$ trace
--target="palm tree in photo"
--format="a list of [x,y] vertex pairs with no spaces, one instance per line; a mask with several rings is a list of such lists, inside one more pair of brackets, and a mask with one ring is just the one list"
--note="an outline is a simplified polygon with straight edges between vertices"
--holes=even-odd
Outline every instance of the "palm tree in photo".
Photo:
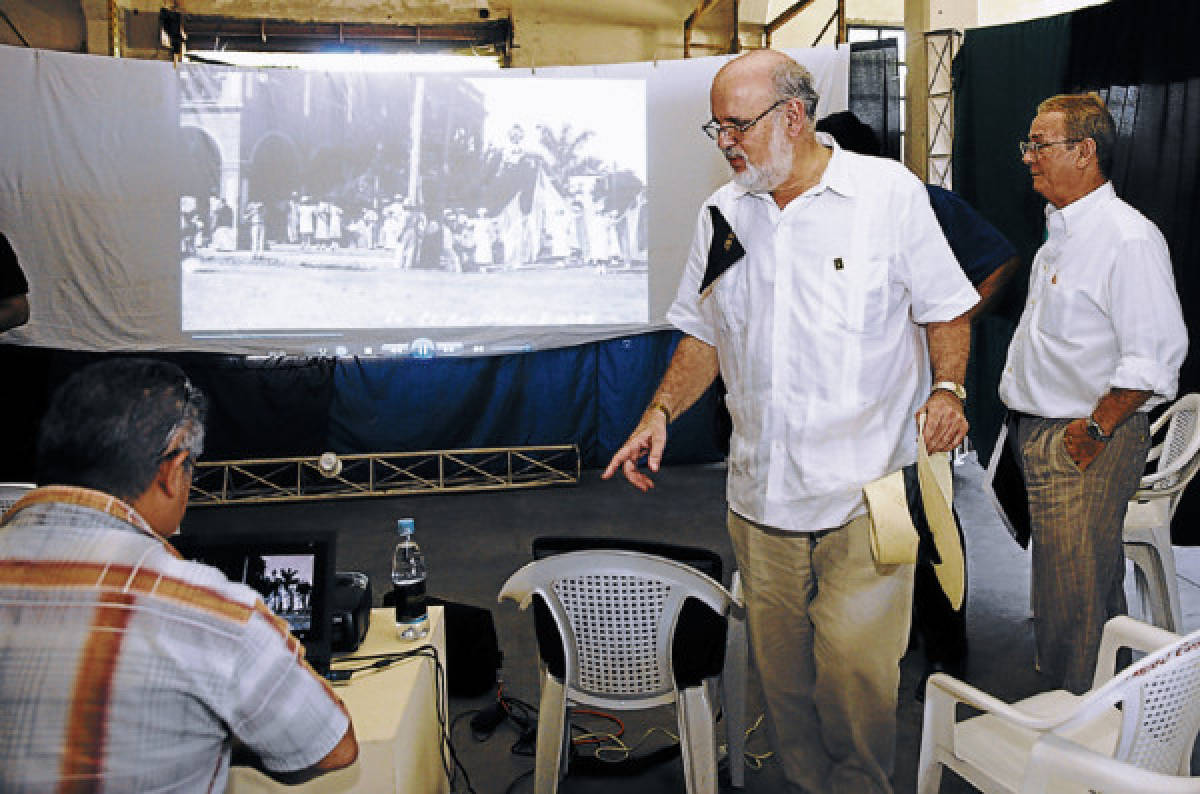
[[563,122],[558,132],[543,123],[538,125],[541,146],[548,154],[547,170],[552,182],[564,194],[569,193],[569,180],[571,176],[588,172],[595,163],[594,158],[581,157],[581,149],[596,134],[591,130],[583,130],[576,133],[569,122]]

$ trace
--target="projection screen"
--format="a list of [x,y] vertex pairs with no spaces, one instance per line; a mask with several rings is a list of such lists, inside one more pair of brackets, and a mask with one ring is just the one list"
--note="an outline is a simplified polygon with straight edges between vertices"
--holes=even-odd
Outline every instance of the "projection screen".
[[[709,117],[708,88],[713,74],[730,56],[664,62],[492,72],[477,75],[346,72],[166,64],[0,47],[0,101],[10,112],[0,130],[0,227],[11,239],[31,285],[32,321],[0,341],[81,350],[192,350],[250,354],[327,355],[484,355],[562,346],[664,327],[701,201],[729,176],[722,157],[697,127]],[[791,51],[813,72],[821,98],[818,116],[846,108],[849,50],[845,48]]]

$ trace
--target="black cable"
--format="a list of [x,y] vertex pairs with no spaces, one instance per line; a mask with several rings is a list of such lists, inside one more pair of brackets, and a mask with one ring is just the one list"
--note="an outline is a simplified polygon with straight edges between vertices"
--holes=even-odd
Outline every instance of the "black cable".
[[456,788],[458,773],[461,772],[468,794],[477,794],[471,783],[468,772],[458,756],[451,739],[446,711],[443,707],[445,687],[445,670],[435,645],[426,644],[410,650],[379,654],[361,655],[334,660],[334,665],[349,662],[369,662],[361,665],[350,667],[330,668],[330,680],[346,681],[357,672],[385,669],[400,662],[415,658],[428,658],[434,663],[435,708],[441,739],[439,750],[443,768],[452,790]]

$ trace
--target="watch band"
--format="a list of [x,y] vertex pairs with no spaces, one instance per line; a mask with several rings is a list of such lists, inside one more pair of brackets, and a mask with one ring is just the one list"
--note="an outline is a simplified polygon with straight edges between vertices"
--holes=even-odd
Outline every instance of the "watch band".
[[1086,429],[1089,437],[1097,441],[1107,442],[1113,437],[1113,433],[1105,433],[1104,429],[1099,424],[1091,415],[1086,417]]
[[965,402],[967,395],[964,386],[953,381],[940,381],[933,384],[931,391],[942,390],[948,391],[955,395],[959,400]]
[[672,420],[671,414],[668,408],[660,401],[655,400],[650,407],[651,410],[656,409],[662,412],[666,420],[667,424],[670,424]]

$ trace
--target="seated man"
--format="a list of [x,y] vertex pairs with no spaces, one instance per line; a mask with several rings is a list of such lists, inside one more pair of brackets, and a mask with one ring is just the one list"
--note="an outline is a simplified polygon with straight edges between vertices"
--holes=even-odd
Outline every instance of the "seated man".
[[40,486],[0,518],[0,790],[48,792],[79,786],[93,791],[224,792],[234,739],[254,751],[269,774],[309,776],[350,765],[359,752],[349,717],[329,686],[304,662],[299,644],[251,588],[230,582],[216,569],[182,560],[166,539],[176,532],[186,508],[193,464],[203,445],[204,399],[177,366],[147,359],[113,359],[90,365],[71,376],[53,397],[39,432],[37,469]]

